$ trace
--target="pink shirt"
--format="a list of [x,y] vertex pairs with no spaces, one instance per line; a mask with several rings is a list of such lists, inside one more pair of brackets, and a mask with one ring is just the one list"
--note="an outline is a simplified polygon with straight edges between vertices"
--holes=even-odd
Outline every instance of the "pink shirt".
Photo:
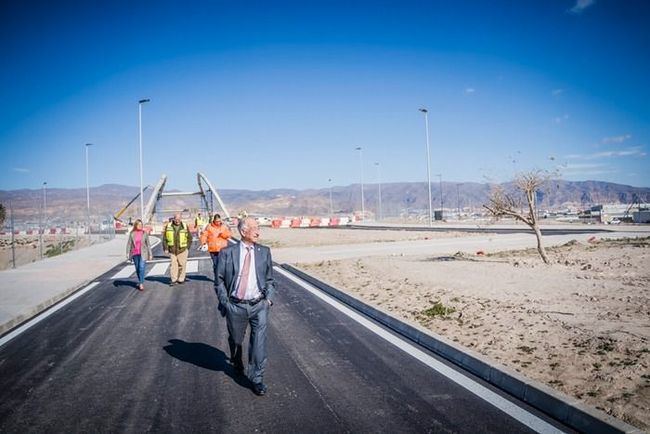
[[137,255],[141,255],[141,248],[142,244],[143,232],[142,230],[134,230],[133,232],[133,236],[134,246],[131,252],[131,256]]

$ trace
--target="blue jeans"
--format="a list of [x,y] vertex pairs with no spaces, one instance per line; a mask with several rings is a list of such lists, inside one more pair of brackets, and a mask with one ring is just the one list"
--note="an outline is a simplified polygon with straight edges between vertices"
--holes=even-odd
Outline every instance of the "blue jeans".
[[134,255],[132,258],[134,263],[139,284],[143,284],[144,283],[145,271],[146,262],[144,259],[143,260],[141,255]]

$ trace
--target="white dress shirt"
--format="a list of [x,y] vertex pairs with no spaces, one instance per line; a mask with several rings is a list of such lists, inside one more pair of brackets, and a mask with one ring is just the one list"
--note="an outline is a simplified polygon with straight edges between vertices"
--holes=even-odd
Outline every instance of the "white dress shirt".
[[250,246],[241,241],[239,244],[239,269],[236,284],[232,296],[237,297],[237,294],[242,274],[246,253],[247,248],[250,248],[250,264],[248,281],[245,295],[242,299],[247,300],[252,300],[258,298],[262,295],[259,289],[255,269],[255,245]]

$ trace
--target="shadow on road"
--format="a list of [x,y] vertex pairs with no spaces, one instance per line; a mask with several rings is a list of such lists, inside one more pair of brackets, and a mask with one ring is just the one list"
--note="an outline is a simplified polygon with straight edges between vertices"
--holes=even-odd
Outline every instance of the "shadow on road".
[[120,287],[125,286],[133,288],[133,289],[137,289],[138,285],[138,281],[126,280],[114,280],[113,282],[113,286],[116,287]]
[[162,348],[171,356],[181,361],[192,364],[198,367],[214,371],[223,372],[230,377],[239,385],[252,390],[252,384],[248,378],[242,375],[237,374],[223,351],[204,343],[187,342],[177,339],[170,339],[168,344]]
[[169,277],[165,276],[148,276],[144,278],[146,281],[161,282],[159,283],[169,284],[171,280],[170,279]]

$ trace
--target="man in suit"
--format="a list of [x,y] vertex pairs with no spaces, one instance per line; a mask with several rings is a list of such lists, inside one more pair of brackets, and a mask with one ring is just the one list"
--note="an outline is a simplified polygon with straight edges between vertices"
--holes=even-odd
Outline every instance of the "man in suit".
[[261,396],[267,392],[267,386],[262,382],[267,360],[266,341],[269,312],[275,290],[270,248],[256,243],[259,237],[259,228],[256,219],[247,217],[239,221],[238,227],[241,237],[240,243],[227,247],[220,252],[215,282],[215,288],[220,304],[225,308],[229,343],[231,355],[230,359],[238,373],[243,374],[244,370],[242,359],[242,344],[249,324],[251,329],[248,353],[248,377],[253,384],[253,391]]

